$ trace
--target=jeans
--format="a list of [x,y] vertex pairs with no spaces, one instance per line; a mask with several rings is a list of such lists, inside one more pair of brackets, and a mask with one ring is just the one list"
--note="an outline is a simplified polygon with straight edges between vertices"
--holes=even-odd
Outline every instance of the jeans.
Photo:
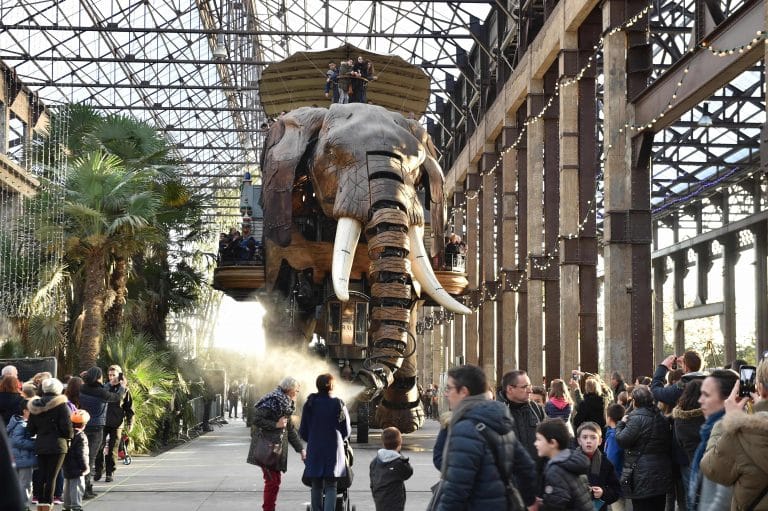
[[237,418],[238,404],[238,400],[230,400],[229,403],[229,408],[228,410],[229,418],[233,417],[232,416],[232,412],[234,411],[235,418]]
[[[103,430],[103,434],[101,443],[98,449],[95,453],[95,473],[100,474],[105,471],[107,475],[113,474],[116,467],[116,454],[122,432],[122,427],[114,428],[105,426]],[[105,446],[108,453],[104,454]]]
[[337,489],[337,483],[335,478],[312,478],[311,497],[311,511],[335,511],[336,507]]
[[22,491],[27,504],[32,496],[32,481],[33,467],[29,467],[27,468],[16,468],[17,474]]
[[263,476],[265,485],[264,490],[263,511],[275,511],[277,498],[281,481],[281,477],[282,473],[279,471],[273,471],[262,467]]
[[63,498],[63,504],[64,508],[73,509],[80,509],[82,506],[82,499],[85,488],[85,481],[84,476],[76,478],[67,478],[65,482]]
[[95,461],[99,448],[89,446],[101,446],[103,437],[104,430],[103,426],[98,426],[90,428],[86,427],[84,431],[88,440],[89,450],[89,473],[86,477],[85,482],[85,487],[87,491],[92,492],[92,475],[95,471]]

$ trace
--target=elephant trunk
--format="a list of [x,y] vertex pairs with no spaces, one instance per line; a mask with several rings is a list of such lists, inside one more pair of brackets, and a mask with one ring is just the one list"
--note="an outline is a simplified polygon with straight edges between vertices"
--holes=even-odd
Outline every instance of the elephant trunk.
[[369,331],[371,353],[360,375],[367,387],[378,391],[386,388],[382,400],[382,406],[377,408],[376,419],[379,427],[395,426],[403,432],[411,432],[422,426],[424,418],[416,389],[414,355],[415,344],[410,333],[412,299],[410,262],[408,258],[409,244],[407,214],[395,207],[385,207],[375,211],[366,226],[370,264],[369,273],[371,280],[371,321]]

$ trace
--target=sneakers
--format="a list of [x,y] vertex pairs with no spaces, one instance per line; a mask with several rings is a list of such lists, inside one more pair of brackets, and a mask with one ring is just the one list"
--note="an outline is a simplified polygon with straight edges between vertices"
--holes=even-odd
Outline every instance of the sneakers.
[[33,496],[31,500],[31,503],[34,504],[38,504],[38,498]]
[[96,471],[93,478],[94,481],[100,481],[102,477],[102,472],[100,471]]
[[108,483],[113,482],[113,476],[111,475],[107,475],[104,481]]
[[53,504],[63,504],[63,500],[59,497],[55,496],[53,500]]

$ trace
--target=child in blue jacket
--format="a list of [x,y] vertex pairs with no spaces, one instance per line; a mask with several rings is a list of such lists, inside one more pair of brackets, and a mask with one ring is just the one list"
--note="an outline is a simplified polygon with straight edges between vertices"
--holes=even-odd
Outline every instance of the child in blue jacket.
[[11,445],[12,453],[14,458],[19,481],[28,503],[32,493],[32,474],[34,469],[37,465],[37,457],[35,451],[35,441],[27,430],[27,422],[29,415],[29,411],[26,407],[27,400],[22,400],[21,405],[22,408],[11,418],[7,427],[7,432]]

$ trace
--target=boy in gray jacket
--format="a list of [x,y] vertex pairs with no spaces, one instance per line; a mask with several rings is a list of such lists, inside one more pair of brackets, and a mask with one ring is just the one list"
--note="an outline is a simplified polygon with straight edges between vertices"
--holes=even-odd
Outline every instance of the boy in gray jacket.
[[382,441],[384,448],[379,449],[377,456],[373,459],[370,465],[370,474],[371,488],[375,504],[376,511],[403,511],[405,506],[406,494],[404,482],[412,476],[413,470],[407,457],[403,456],[400,452],[402,445],[402,437],[400,431],[395,427],[390,427],[382,430]]

